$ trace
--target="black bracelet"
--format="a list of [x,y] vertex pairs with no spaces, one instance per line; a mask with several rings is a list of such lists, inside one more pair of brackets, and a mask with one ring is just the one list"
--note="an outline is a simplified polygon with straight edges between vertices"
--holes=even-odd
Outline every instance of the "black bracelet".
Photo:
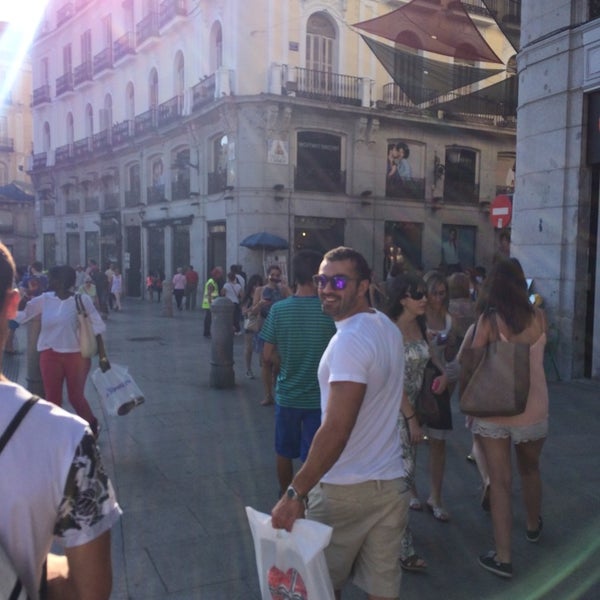
[[416,413],[413,413],[411,416],[407,417],[405,415],[405,419],[408,421],[410,420],[416,416]]

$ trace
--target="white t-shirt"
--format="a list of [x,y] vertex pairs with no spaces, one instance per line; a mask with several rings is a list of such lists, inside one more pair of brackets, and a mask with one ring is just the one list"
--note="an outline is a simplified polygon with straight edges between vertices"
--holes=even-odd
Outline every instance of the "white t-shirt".
[[[16,321],[22,324],[41,314],[42,324],[36,350],[41,351],[48,349],[63,353],[80,352],[80,344],[79,340],[77,310],[74,295],[62,301],[54,292],[46,292],[37,297],[31,299],[27,304],[24,310],[17,313]],[[81,298],[91,320],[93,330],[96,335],[105,332],[106,326],[93,304],[92,299],[84,293]]]
[[356,422],[346,446],[337,461],[321,480],[326,483],[337,484],[352,484],[372,480],[389,480],[405,476],[399,431],[397,425],[402,395],[404,375],[404,349],[402,336],[399,330],[386,315],[376,310],[357,314],[336,323],[337,332],[331,340],[321,359],[318,373],[321,392],[321,408],[325,417],[331,382],[349,381],[366,384],[366,392]]
[[[42,567],[54,539],[58,539],[66,548],[82,545],[96,538],[112,527],[121,513],[111,485],[106,476],[95,443],[84,420],[40,399],[29,411],[0,455],[0,541],[12,560],[31,598],[37,599]],[[0,434],[4,431],[20,407],[32,394],[13,382],[0,382]],[[69,497],[65,498],[65,485],[68,479],[73,483],[69,487]]]
[[232,301],[233,303],[238,304],[240,301],[240,297],[242,290],[242,288],[240,284],[236,282],[236,283],[229,281],[223,285],[223,289],[225,297]]

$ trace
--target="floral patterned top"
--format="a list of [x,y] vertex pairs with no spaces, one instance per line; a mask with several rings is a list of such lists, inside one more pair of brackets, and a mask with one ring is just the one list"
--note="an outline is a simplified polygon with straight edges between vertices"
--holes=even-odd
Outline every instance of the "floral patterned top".
[[415,406],[416,399],[421,390],[425,368],[430,356],[429,347],[426,341],[424,339],[417,341],[405,342],[405,366],[404,389],[408,397],[411,406]]
[[116,502],[114,491],[102,464],[97,446],[91,432],[88,431],[77,448],[65,485],[64,495],[60,505],[54,531],[54,535],[64,540],[67,546],[86,542],[90,532],[108,528],[107,524],[112,525],[121,512]]

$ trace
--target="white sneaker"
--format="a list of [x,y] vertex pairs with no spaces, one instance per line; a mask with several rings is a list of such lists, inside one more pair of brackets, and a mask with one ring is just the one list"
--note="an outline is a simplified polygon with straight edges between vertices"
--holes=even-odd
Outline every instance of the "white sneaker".
[[249,379],[253,379],[255,378],[254,374],[252,370],[248,370],[246,373],[246,377]]

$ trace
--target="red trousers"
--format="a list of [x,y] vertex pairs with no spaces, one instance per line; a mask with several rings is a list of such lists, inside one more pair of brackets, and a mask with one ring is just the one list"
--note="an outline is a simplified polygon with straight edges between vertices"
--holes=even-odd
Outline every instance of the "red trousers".
[[77,414],[88,422],[95,434],[97,426],[97,421],[84,395],[84,388],[91,364],[91,359],[82,357],[81,353],[77,352],[69,353],[60,353],[48,348],[40,352],[40,367],[46,399],[58,406],[62,406],[63,390],[63,384],[66,380],[68,399]]

